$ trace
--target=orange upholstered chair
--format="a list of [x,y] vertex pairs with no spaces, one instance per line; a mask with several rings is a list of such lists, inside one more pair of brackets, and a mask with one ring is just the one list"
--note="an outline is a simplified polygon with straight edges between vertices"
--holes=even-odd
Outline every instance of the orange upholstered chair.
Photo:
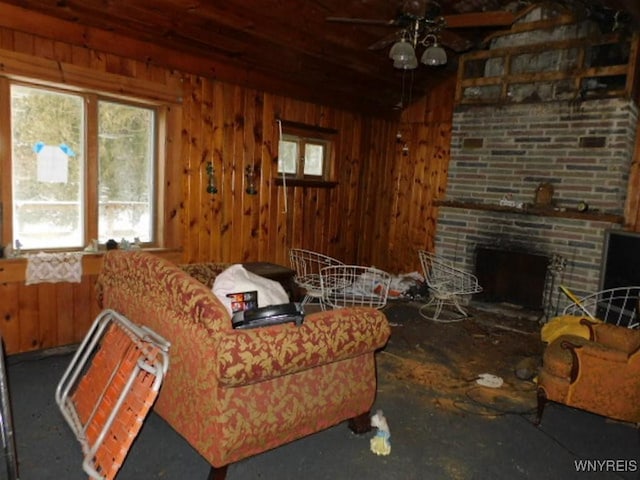
[[549,400],[615,419],[635,423],[640,423],[640,330],[626,328],[606,323],[594,322],[584,318],[581,323],[589,328],[589,338],[572,335],[561,335],[548,345],[543,355],[543,364],[538,377],[538,411],[537,422],[540,422],[545,403]]

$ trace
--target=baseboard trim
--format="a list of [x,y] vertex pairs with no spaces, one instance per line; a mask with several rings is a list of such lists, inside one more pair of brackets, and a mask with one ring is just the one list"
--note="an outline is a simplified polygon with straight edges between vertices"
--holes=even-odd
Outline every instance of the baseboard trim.
[[44,349],[39,350],[8,355],[6,361],[8,365],[19,363],[26,361],[33,361],[51,357],[54,356],[67,355],[73,353],[78,349],[80,344],[74,344]]

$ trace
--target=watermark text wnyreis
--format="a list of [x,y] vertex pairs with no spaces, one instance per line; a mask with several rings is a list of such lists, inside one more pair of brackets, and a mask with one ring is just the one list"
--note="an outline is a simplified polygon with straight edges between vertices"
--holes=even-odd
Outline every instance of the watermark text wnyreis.
[[577,472],[635,472],[639,471],[639,465],[638,460],[632,459],[578,459],[574,461],[574,465]]

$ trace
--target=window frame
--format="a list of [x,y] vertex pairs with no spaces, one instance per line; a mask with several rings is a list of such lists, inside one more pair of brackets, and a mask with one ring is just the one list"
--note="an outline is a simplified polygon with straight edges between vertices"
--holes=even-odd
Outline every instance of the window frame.
[[[276,185],[331,187],[337,185],[335,178],[335,164],[338,130],[308,125],[284,120],[280,120],[282,129],[282,140],[297,141],[299,154],[296,160],[296,174],[288,174],[277,170]],[[308,144],[320,144],[324,146],[324,155],[322,169],[322,175],[304,175],[304,147]]]
[[[166,102],[153,100],[132,95],[119,95],[89,87],[82,88],[71,85],[39,80],[22,76],[0,75],[0,117],[8,120],[0,122],[0,175],[2,179],[0,183],[0,247],[14,243],[13,220],[13,173],[12,168],[11,85],[17,85],[81,96],[83,100],[85,120],[84,133],[84,169],[82,200],[84,210],[82,219],[83,227],[84,245],[98,238],[99,186],[99,127],[98,123],[99,113],[98,105],[100,100],[154,110],[153,166],[151,218],[152,240],[142,244],[143,248],[165,248],[162,213],[164,205],[164,193],[161,180],[164,176],[166,161],[166,153],[163,139],[166,132],[169,106]],[[28,251],[77,251],[80,247],[70,246],[68,247],[36,248]],[[104,249],[104,244],[99,245]]]

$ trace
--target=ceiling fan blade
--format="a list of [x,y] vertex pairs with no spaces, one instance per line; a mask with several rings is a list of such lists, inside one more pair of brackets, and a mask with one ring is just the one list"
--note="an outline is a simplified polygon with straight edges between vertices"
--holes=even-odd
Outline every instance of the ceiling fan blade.
[[379,50],[385,48],[390,45],[400,40],[403,36],[405,30],[400,30],[388,35],[372,44],[368,48],[368,50]]
[[513,13],[506,11],[489,11],[487,12],[474,12],[449,15],[445,15],[444,18],[446,24],[446,28],[472,28],[485,27],[508,26],[512,25],[515,20],[515,16]]
[[326,17],[326,21],[330,22],[339,23],[345,23],[365,25],[393,26],[398,26],[398,21],[394,19],[395,20],[387,20],[365,19],[361,18],[339,17]]

